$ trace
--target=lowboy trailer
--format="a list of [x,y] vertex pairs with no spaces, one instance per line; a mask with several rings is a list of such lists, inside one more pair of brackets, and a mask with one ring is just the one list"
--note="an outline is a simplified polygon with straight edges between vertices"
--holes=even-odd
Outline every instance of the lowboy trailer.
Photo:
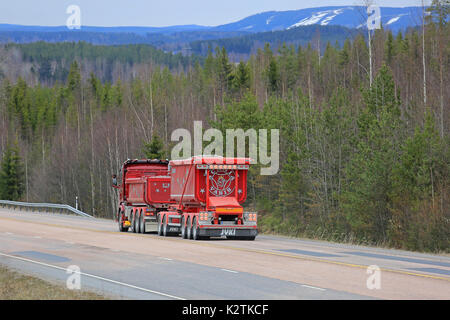
[[244,212],[242,205],[246,200],[247,190],[247,174],[251,160],[247,158],[229,158],[196,156],[185,160],[174,160],[169,162],[162,160],[129,160],[124,163],[122,170],[122,184],[113,186],[120,190],[119,211],[117,217],[120,232],[125,232],[130,229],[136,233],[157,232],[159,236],[180,235],[186,239],[207,239],[211,237],[223,237],[242,240],[254,240],[257,234],[257,213],[251,212]]

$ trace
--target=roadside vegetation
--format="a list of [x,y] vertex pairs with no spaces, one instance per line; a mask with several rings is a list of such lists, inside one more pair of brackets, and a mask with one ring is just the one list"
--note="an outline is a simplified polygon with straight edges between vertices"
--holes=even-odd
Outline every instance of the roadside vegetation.
[[61,285],[48,282],[32,276],[22,274],[0,265],[0,300],[104,300],[106,298],[98,294],[86,291],[70,290]]

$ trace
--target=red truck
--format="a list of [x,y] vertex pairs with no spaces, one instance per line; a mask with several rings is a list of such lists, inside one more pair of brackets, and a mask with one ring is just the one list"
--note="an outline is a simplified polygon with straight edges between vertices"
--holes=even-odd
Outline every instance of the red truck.
[[122,171],[122,185],[114,186],[120,190],[120,199],[118,216],[119,230],[125,233],[130,227],[133,232],[145,233],[155,231],[160,235],[164,236],[181,234],[183,238],[196,240],[214,237],[224,237],[243,240],[254,240],[257,234],[257,214],[253,212],[244,212],[242,205],[246,201],[247,189],[247,174],[251,160],[247,158],[230,158],[197,156],[184,160],[174,160],[169,162],[162,160],[129,160],[124,163]]

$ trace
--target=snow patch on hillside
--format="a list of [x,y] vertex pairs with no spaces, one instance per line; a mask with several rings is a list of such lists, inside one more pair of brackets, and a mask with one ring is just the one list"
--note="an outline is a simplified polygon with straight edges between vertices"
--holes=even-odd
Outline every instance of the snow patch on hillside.
[[266,20],[266,25],[269,25],[275,16],[272,16],[270,17]]
[[324,25],[328,25],[328,23],[332,20],[338,15],[342,13],[343,13],[343,9],[333,10],[333,15],[327,17],[319,24]]
[[328,14],[328,12],[326,11],[324,12],[318,12],[313,14],[312,16],[305,18],[289,27],[288,29],[294,28],[299,26],[303,26],[315,24],[319,22],[322,18]]
[[391,24],[399,20],[400,18],[400,16],[396,16],[398,17],[395,17],[389,20],[386,24],[387,25]]
[[386,24],[387,25],[397,22],[401,17],[406,15],[408,14],[401,14],[396,17],[390,19]]
[[288,29],[294,28],[300,26],[304,26],[311,25],[319,23],[324,26],[329,24],[335,17],[343,13],[344,9],[347,9],[345,8],[339,8],[341,9],[322,11],[313,13],[310,17],[307,17],[294,24],[287,28]]
[[254,25],[252,25],[248,26],[240,29],[242,30],[246,30],[254,28]]

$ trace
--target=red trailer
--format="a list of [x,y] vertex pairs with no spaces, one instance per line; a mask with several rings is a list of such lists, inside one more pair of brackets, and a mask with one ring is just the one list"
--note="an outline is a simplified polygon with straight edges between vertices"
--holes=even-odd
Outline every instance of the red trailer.
[[117,215],[120,232],[127,232],[130,227],[133,232],[142,233],[157,231],[157,214],[161,211],[167,210],[171,203],[170,196],[170,178],[168,175],[168,166],[169,162],[164,160],[128,160],[123,164],[122,171],[122,181],[121,185],[114,184],[115,188],[119,189],[119,209]]
[[120,202],[118,215],[119,231],[126,232],[130,227],[133,232],[146,232],[157,231],[158,235],[180,235],[184,238],[197,240],[212,237],[224,237],[238,239],[254,240],[257,234],[257,214],[253,212],[244,212],[242,205],[246,201],[247,189],[247,174],[251,159],[242,158],[205,157],[201,156],[182,160],[165,161],[161,160],[129,160],[124,163],[122,171],[122,184],[114,187],[120,190]]

